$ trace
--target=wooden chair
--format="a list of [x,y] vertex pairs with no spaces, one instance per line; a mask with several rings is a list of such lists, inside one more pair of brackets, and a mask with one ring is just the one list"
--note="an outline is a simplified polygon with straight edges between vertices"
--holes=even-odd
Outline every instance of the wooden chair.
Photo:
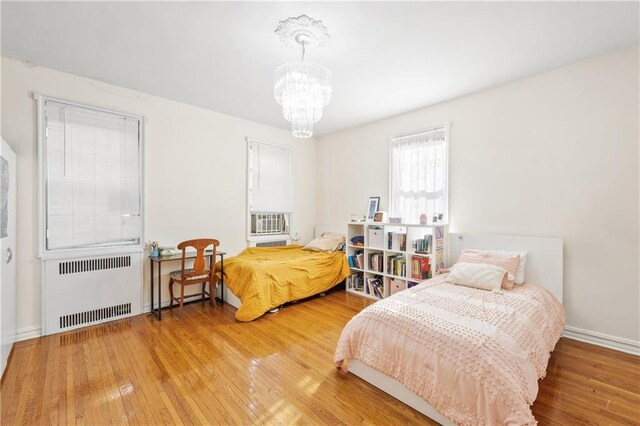
[[[182,242],[176,247],[182,251],[182,257],[181,270],[170,273],[169,287],[170,297],[170,308],[172,308],[174,301],[179,303],[181,312],[184,304],[184,290],[186,286],[202,283],[202,292],[187,296],[187,297],[198,296],[202,296],[203,303],[206,295],[209,295],[211,305],[215,307],[215,295],[213,288],[216,282],[214,272],[215,268],[216,250],[219,245],[219,241],[215,239],[195,239]],[[185,256],[187,247],[192,247],[196,249],[196,257],[194,261],[193,268],[185,269]],[[213,260],[207,270],[204,251],[210,246],[214,246],[211,254],[207,253],[207,256],[211,255]],[[181,286],[180,298],[174,297],[173,287],[175,282]],[[206,283],[209,282],[209,292],[206,291]]]

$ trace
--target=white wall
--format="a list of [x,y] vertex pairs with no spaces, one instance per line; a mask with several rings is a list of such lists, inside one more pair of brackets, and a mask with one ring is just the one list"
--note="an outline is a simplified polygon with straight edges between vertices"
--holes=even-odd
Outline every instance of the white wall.
[[[147,240],[157,240],[163,245],[170,245],[189,238],[211,236],[221,240],[221,249],[233,255],[245,247],[246,229],[246,136],[292,146],[295,181],[294,192],[295,214],[291,233],[299,232],[302,244],[313,237],[316,207],[316,141],[294,139],[289,132],[196,107],[41,67],[33,67],[11,59],[2,58],[2,137],[15,149],[18,160],[18,209],[20,217],[17,231],[18,331],[39,330],[41,311],[40,264],[37,255],[36,104],[32,97],[32,91],[59,98],[145,116],[145,193],[146,213],[145,236]],[[148,304],[148,263],[145,270],[144,301]],[[164,277],[165,288],[169,280]],[[164,271],[174,270],[165,266]]]
[[429,107],[338,133],[318,138],[318,222],[323,223],[346,222],[352,213],[365,213],[368,196],[381,196],[381,209],[388,209],[388,167],[389,139],[390,135],[452,121],[450,153],[450,227],[451,231],[559,237],[564,238],[564,297],[568,325],[636,341],[640,340],[639,245],[639,53],[636,47],[578,63]]

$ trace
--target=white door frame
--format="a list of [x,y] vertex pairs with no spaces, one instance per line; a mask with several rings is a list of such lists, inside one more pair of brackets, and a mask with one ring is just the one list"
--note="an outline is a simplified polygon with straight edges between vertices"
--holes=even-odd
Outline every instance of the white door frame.
[[[1,139],[0,156],[3,164],[1,180],[8,178],[8,187],[1,191],[0,198],[0,295],[0,374],[3,373],[16,336],[16,306],[17,302],[16,285],[16,262],[15,257],[16,237],[17,187],[16,183],[17,175],[16,169],[17,165],[16,155],[7,142]],[[6,237],[2,224],[6,219]]]

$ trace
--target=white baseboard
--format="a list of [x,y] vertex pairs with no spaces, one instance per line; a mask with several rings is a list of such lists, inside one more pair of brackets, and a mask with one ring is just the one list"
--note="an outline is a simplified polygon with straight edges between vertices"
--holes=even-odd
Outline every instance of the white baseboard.
[[15,342],[22,341],[42,336],[42,330],[40,326],[32,326],[16,331]]
[[582,329],[576,327],[566,326],[563,333],[563,337],[608,348],[635,355],[640,356],[640,342],[629,339],[622,338],[588,330]]

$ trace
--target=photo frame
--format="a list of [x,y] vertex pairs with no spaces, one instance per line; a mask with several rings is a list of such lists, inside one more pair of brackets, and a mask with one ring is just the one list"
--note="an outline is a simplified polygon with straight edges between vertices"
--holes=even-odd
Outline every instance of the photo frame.
[[370,197],[369,200],[367,212],[367,221],[374,221],[375,214],[378,210],[380,199],[380,197]]

